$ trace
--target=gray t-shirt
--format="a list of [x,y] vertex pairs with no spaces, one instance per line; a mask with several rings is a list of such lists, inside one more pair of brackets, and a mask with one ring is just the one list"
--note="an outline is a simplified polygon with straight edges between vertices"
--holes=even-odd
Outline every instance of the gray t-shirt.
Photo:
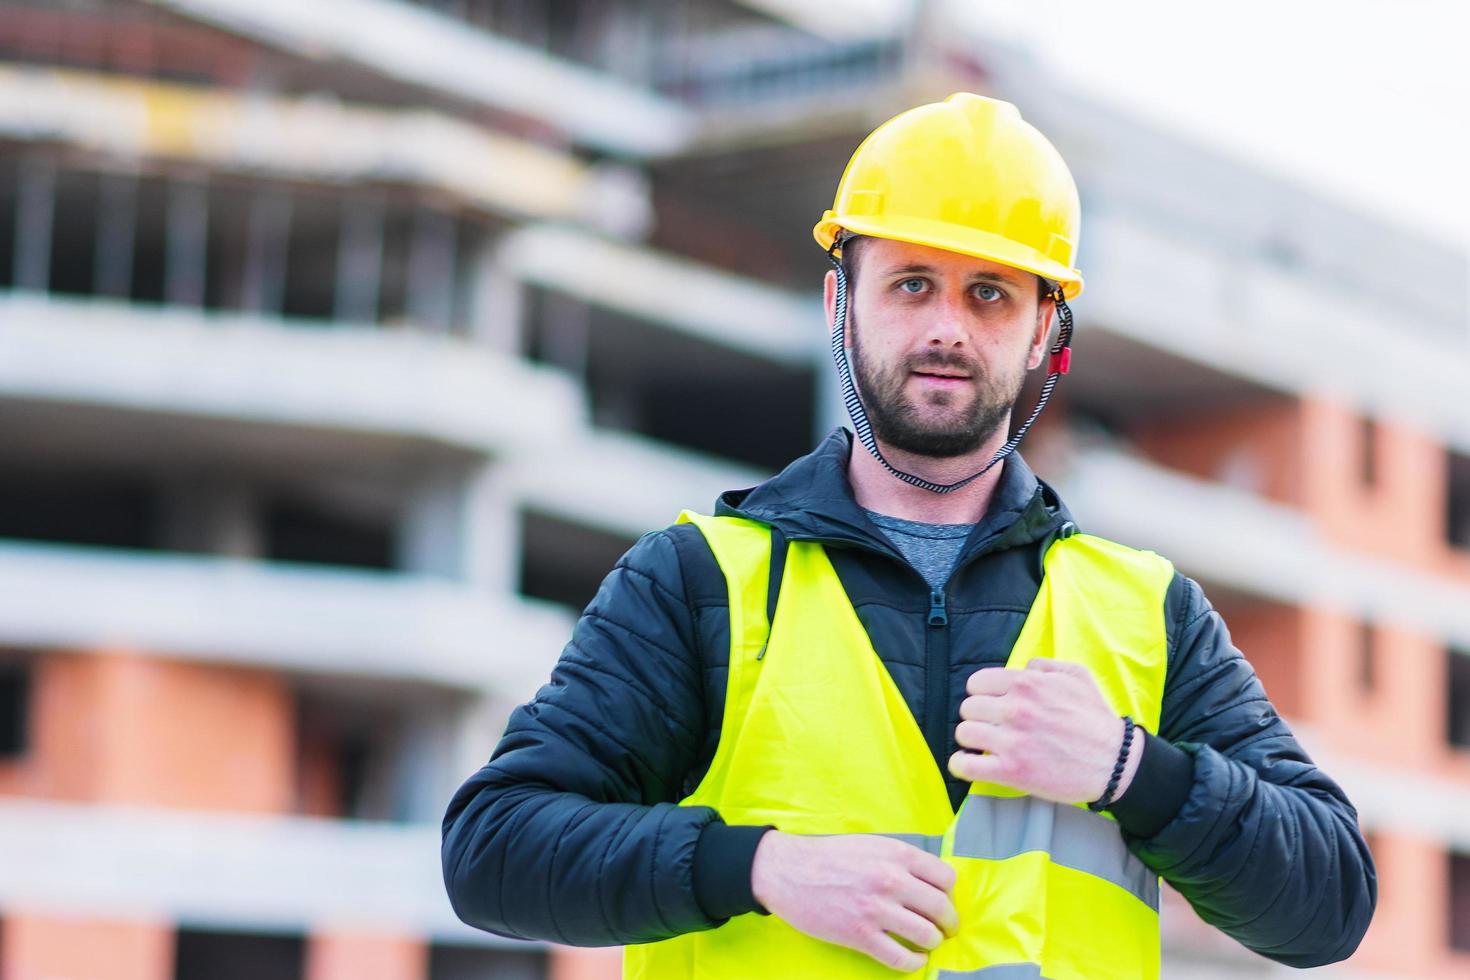
[[965,540],[975,524],[937,524],[917,522],[881,514],[864,509],[868,517],[892,542],[935,591],[941,589],[947,580]]

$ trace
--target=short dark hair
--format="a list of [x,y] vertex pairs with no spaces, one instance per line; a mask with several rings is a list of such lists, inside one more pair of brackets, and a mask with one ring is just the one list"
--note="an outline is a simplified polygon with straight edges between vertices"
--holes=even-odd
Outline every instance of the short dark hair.
[[[840,236],[840,260],[851,290],[855,288],[858,268],[857,257],[862,244],[872,236],[851,234],[843,232]],[[1054,294],[1057,284],[1037,274],[1038,290],[1038,303],[1043,302]]]

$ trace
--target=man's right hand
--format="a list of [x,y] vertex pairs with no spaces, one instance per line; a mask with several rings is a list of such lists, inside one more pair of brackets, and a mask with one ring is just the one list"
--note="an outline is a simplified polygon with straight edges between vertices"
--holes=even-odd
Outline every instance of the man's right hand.
[[752,868],[753,895],[762,906],[808,936],[855,949],[896,970],[907,972],[923,967],[928,953],[908,949],[892,937],[899,937],[922,950],[932,950],[958,929],[958,916],[950,897],[955,881],[955,870],[937,857],[902,841],[870,834],[807,836],[770,830],[761,837]]

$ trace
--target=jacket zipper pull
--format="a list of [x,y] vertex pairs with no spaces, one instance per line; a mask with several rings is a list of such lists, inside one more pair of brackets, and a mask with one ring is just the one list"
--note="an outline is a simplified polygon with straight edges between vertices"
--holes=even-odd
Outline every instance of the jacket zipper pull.
[[940,590],[931,590],[930,605],[928,616],[928,625],[932,627],[947,625],[948,621],[946,606],[946,594]]

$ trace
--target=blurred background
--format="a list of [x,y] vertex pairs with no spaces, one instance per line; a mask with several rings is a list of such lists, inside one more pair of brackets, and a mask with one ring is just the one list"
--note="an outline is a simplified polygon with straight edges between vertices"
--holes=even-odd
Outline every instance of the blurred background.
[[[439,819],[453,789],[489,757],[509,711],[541,684],[598,582],[639,535],[771,474],[841,423],[819,298],[825,261],[809,235],[857,141],[894,112],[963,88],[1012,100],[1061,149],[1079,181],[1084,208],[1075,367],[1022,449],[1091,531],[1164,553],[1204,585],[1295,732],[1356,803],[1379,866],[1381,898],[1372,932],[1335,977],[1470,977],[1470,209],[1464,180],[1465,20],[1450,2],[1131,4],[766,0],[0,0],[0,977],[11,980],[615,978],[618,953],[505,941],[459,924],[439,879]],[[1227,978],[1286,974],[1209,928],[1165,889],[1166,977]]]

